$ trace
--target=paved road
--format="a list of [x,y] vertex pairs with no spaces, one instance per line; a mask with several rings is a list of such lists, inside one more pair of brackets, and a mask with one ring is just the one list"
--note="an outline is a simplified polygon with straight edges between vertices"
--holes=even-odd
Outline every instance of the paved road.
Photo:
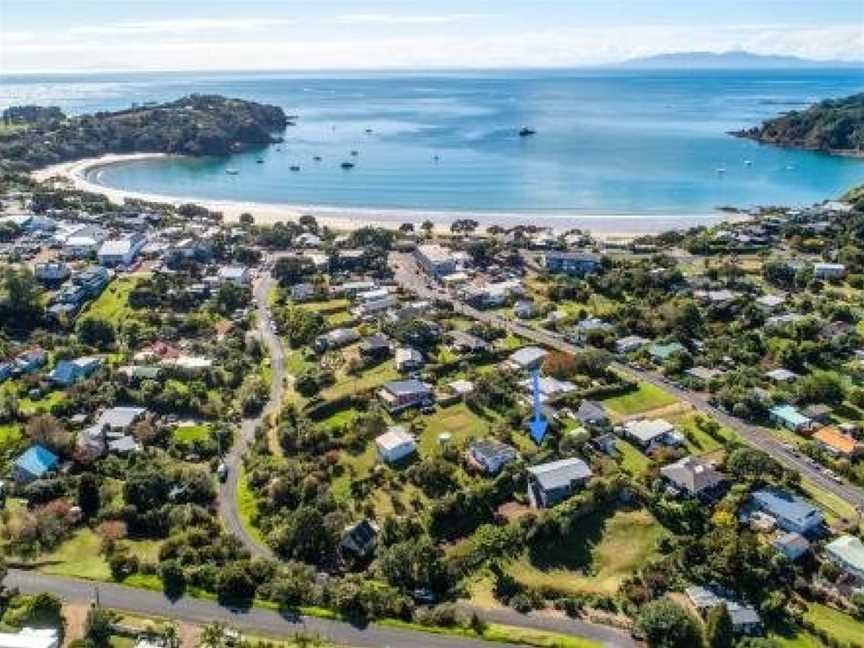
[[[720,423],[736,431],[751,444],[763,450],[789,468],[796,470],[809,481],[839,497],[857,509],[864,510],[864,489],[845,483],[838,483],[821,472],[821,468],[808,462],[788,449],[768,430],[724,413],[710,404],[704,395],[680,389],[670,384],[657,373],[634,369],[616,361],[612,367],[635,380],[652,383],[702,412],[715,418]],[[505,318],[491,312],[478,310],[463,303],[445,291],[431,284],[418,268],[412,255],[403,253],[391,253],[389,262],[395,273],[395,280],[404,289],[426,299],[443,299],[452,303],[456,311],[471,318],[500,326],[524,338],[548,347],[571,353],[579,352],[582,348],[568,342],[561,337],[544,330]]]
[[262,423],[266,416],[277,411],[283,398],[285,376],[284,361],[284,350],[281,339],[272,331],[268,300],[269,293],[274,281],[270,273],[266,272],[259,278],[254,287],[253,294],[257,315],[256,319],[257,329],[269,354],[272,371],[270,398],[258,417],[244,419],[241,424],[238,437],[230,450],[223,459],[228,468],[228,478],[219,488],[218,501],[220,514],[228,531],[240,539],[253,555],[268,558],[274,558],[272,551],[251,536],[242,521],[239,510],[237,493],[243,455],[254,438],[255,428]]
[[[467,639],[408,630],[402,630],[374,625],[359,626],[344,622],[313,617],[286,617],[274,611],[258,609],[229,609],[214,602],[184,597],[173,602],[160,593],[108,583],[95,583],[68,578],[49,576],[11,569],[5,581],[6,586],[15,587],[25,593],[52,592],[67,602],[86,604],[94,600],[97,588],[100,602],[105,607],[153,616],[158,616],[198,624],[205,624],[215,621],[224,622],[246,633],[282,637],[300,633],[314,634],[332,643],[359,648],[480,648],[491,644],[486,641]],[[508,648],[518,648],[513,644],[492,644]],[[609,646],[627,645],[614,643]]]

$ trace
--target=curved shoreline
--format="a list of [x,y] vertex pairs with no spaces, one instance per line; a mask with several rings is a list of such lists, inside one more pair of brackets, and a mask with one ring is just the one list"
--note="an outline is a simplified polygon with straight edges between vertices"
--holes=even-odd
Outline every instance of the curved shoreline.
[[471,218],[483,225],[497,224],[506,227],[529,223],[550,228],[560,232],[575,228],[585,229],[602,238],[632,238],[636,236],[717,223],[746,220],[750,215],[725,212],[659,215],[630,213],[578,213],[566,216],[548,217],[532,212],[500,212],[457,211],[388,208],[364,208],[293,205],[247,201],[215,200],[191,196],[185,197],[131,191],[103,185],[92,180],[90,175],[99,168],[145,159],[155,159],[169,157],[163,153],[138,153],[134,154],[113,154],[57,164],[32,172],[31,177],[40,182],[57,176],[70,182],[75,189],[102,194],[120,205],[127,199],[173,204],[194,203],[223,214],[225,222],[238,222],[241,214],[245,212],[252,213],[257,224],[295,221],[303,214],[311,214],[322,224],[337,230],[350,231],[369,225],[393,229],[406,221],[418,225],[427,219],[433,222],[437,231],[444,233],[449,232],[449,225],[457,219]]

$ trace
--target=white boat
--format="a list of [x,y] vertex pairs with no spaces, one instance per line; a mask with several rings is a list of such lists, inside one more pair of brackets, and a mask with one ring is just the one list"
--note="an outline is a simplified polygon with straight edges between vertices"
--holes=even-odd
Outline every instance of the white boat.
[[721,167],[717,168],[717,174],[722,174],[726,173],[727,169],[725,167]]
[[229,168],[225,170],[225,173],[229,175],[235,175],[239,174],[239,170],[238,170],[234,168]]
[[744,162],[745,166],[752,166],[753,162],[749,160],[745,160]]

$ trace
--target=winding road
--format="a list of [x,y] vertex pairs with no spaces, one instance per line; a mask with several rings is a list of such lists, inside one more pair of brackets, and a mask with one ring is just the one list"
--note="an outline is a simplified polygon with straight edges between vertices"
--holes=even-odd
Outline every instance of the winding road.
[[[635,369],[619,362],[613,362],[613,368],[633,380],[651,383],[690,405],[695,409],[713,417],[721,424],[735,431],[752,445],[766,452],[788,468],[798,471],[806,480],[838,497],[859,511],[859,519],[864,511],[864,489],[845,482],[838,482],[822,472],[821,468],[784,446],[782,442],[767,429],[747,422],[723,412],[709,403],[706,395],[681,389],[671,384],[659,373]],[[452,304],[455,311],[475,320],[496,325],[533,342],[571,354],[581,352],[583,348],[568,342],[561,337],[544,330],[513,321],[491,312],[478,310],[460,301],[442,289],[430,287],[429,279],[422,273],[411,254],[393,252],[389,258],[389,264],[394,271],[396,283],[405,290],[425,299],[443,299]]]

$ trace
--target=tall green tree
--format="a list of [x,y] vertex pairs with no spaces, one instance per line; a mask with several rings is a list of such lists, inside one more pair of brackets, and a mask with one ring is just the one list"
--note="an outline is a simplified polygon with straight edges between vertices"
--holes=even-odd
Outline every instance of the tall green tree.
[[701,632],[696,620],[681,607],[669,599],[663,598],[645,604],[640,611],[637,621],[638,626],[642,631],[649,648],[692,648],[700,646],[702,642]]
[[709,611],[706,621],[705,636],[706,644],[708,648],[732,648],[734,641],[734,632],[732,620],[728,610],[725,604],[720,604]]

